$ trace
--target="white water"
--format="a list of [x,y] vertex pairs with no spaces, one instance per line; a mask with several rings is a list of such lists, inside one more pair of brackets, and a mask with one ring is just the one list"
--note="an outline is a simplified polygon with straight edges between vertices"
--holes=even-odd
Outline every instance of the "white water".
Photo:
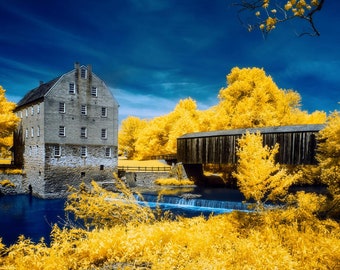
[[188,199],[176,196],[163,196],[159,201],[157,195],[143,194],[143,199],[136,195],[137,200],[142,204],[146,204],[153,208],[159,206],[161,209],[173,211],[174,210],[186,212],[189,211],[193,214],[195,212],[220,214],[223,213],[228,213],[234,210],[248,211],[248,205],[244,203],[240,202],[231,201],[211,200],[199,199],[201,198]]

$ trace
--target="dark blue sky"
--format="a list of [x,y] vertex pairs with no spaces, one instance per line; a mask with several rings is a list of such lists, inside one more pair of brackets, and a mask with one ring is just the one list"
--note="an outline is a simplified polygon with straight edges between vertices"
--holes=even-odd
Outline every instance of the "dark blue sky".
[[39,81],[48,81],[73,69],[74,63],[91,64],[94,72],[109,86],[120,105],[120,119],[133,115],[143,118],[158,116],[170,112],[180,99],[190,97],[197,101],[200,110],[216,104],[219,90],[226,85],[225,77],[233,67],[262,67],[274,80],[280,88],[297,90],[302,97],[302,108],[311,112],[315,110],[333,111],[339,109],[340,61],[340,1],[326,0],[323,10],[316,15],[315,22],[321,34],[320,37],[297,37],[295,33],[307,27],[306,25],[289,23],[280,26],[265,39],[257,31],[249,33],[239,22],[236,8],[231,6],[232,0],[137,0],[87,1],[71,0],[67,1],[31,0],[0,0],[0,84],[7,90],[6,95],[9,100],[17,102],[28,91],[38,86]]

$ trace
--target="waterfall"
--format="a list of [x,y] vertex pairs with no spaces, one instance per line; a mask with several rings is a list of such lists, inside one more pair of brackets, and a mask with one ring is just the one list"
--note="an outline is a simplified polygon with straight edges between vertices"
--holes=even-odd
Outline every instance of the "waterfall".
[[248,211],[248,204],[240,202],[232,201],[210,200],[203,199],[197,198],[184,198],[177,196],[162,196],[160,200],[157,195],[149,194],[143,194],[143,199],[140,198],[140,196],[136,195],[137,200],[142,204],[146,204],[153,208],[154,207],[158,206],[165,210],[180,209],[187,211],[193,211],[207,213],[225,213],[230,212],[234,210]]

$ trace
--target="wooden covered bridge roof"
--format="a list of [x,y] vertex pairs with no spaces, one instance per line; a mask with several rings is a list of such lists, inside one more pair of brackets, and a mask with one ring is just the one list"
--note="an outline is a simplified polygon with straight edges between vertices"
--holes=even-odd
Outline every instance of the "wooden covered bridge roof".
[[324,125],[293,125],[291,126],[286,126],[259,128],[253,128],[215,131],[209,132],[200,132],[187,134],[182,136],[177,139],[177,161],[186,164],[225,164],[237,162],[236,150],[237,146],[237,139],[247,132],[252,133],[261,132],[264,145],[273,146],[277,143],[280,145],[277,157],[277,161],[282,164],[298,165],[303,164],[316,164],[316,154],[317,140],[316,135],[320,130],[324,128]]

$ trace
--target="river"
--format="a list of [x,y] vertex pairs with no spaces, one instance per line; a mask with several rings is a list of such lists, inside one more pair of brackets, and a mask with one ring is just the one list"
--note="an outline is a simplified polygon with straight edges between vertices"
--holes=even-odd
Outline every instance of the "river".
[[[51,239],[49,237],[52,225],[56,223],[62,225],[65,216],[64,209],[65,199],[52,199],[46,200],[26,195],[18,195],[14,196],[4,196],[0,197],[0,236],[4,244],[10,245],[16,242],[20,234],[30,238],[35,242],[39,241],[43,236],[48,244]],[[174,214],[189,217],[203,215],[208,216],[213,213],[218,214],[229,212],[234,209],[245,210],[246,206],[242,204],[243,197],[239,191],[222,188],[172,188],[161,190],[165,194],[159,202],[158,195],[160,190],[156,191],[148,190],[140,190],[145,200],[141,204],[146,203],[151,207],[158,205],[164,210],[168,210]]]

